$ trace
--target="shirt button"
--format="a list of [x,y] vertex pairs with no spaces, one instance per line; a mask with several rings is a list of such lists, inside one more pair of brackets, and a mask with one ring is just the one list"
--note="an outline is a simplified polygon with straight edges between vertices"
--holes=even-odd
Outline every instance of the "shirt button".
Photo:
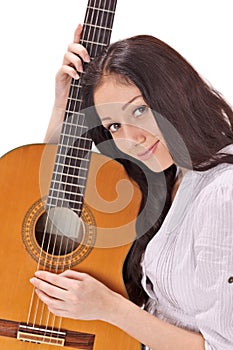
[[233,276],[231,276],[230,278],[229,276],[228,283],[233,283]]

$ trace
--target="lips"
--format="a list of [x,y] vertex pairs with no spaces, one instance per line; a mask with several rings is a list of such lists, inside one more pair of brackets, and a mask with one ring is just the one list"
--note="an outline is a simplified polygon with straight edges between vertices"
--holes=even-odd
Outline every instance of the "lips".
[[148,160],[152,155],[155,151],[158,145],[159,141],[159,140],[148,149],[144,152],[137,155],[141,160]]

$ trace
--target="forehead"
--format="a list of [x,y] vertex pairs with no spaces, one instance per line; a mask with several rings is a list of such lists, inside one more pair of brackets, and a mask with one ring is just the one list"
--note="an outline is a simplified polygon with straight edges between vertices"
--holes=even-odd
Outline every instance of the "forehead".
[[133,99],[136,96],[141,95],[140,91],[134,84],[130,84],[122,81],[123,80],[114,76],[106,76],[103,81],[101,85],[95,90],[94,95],[94,101],[96,108],[101,105],[106,104],[117,104],[121,105],[126,103]]

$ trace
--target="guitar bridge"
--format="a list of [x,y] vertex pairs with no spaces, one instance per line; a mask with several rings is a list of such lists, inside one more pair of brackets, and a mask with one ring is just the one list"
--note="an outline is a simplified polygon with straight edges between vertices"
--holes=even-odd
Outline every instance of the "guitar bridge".
[[20,323],[19,328],[17,334],[17,339],[23,341],[35,343],[40,344],[47,344],[51,345],[64,346],[65,342],[66,332],[51,329],[35,327],[27,325],[21,324]]
[[14,321],[4,320],[0,320],[0,335],[16,338],[21,341],[34,343],[39,344],[45,344],[59,346],[69,347],[77,349],[88,350],[93,350],[94,346],[95,335],[93,334],[74,331],[62,329],[54,329],[56,328],[42,326],[23,323],[18,323]]

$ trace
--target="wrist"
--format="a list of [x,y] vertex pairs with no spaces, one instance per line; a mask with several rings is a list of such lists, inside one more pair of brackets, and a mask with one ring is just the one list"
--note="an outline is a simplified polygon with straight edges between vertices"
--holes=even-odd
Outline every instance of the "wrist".
[[130,301],[121,295],[115,292],[112,292],[112,295],[109,301],[109,304],[106,311],[106,315],[103,320],[104,321],[112,324],[113,325],[121,328],[122,324],[122,320],[125,320],[129,311],[131,310],[132,305],[136,306]]

